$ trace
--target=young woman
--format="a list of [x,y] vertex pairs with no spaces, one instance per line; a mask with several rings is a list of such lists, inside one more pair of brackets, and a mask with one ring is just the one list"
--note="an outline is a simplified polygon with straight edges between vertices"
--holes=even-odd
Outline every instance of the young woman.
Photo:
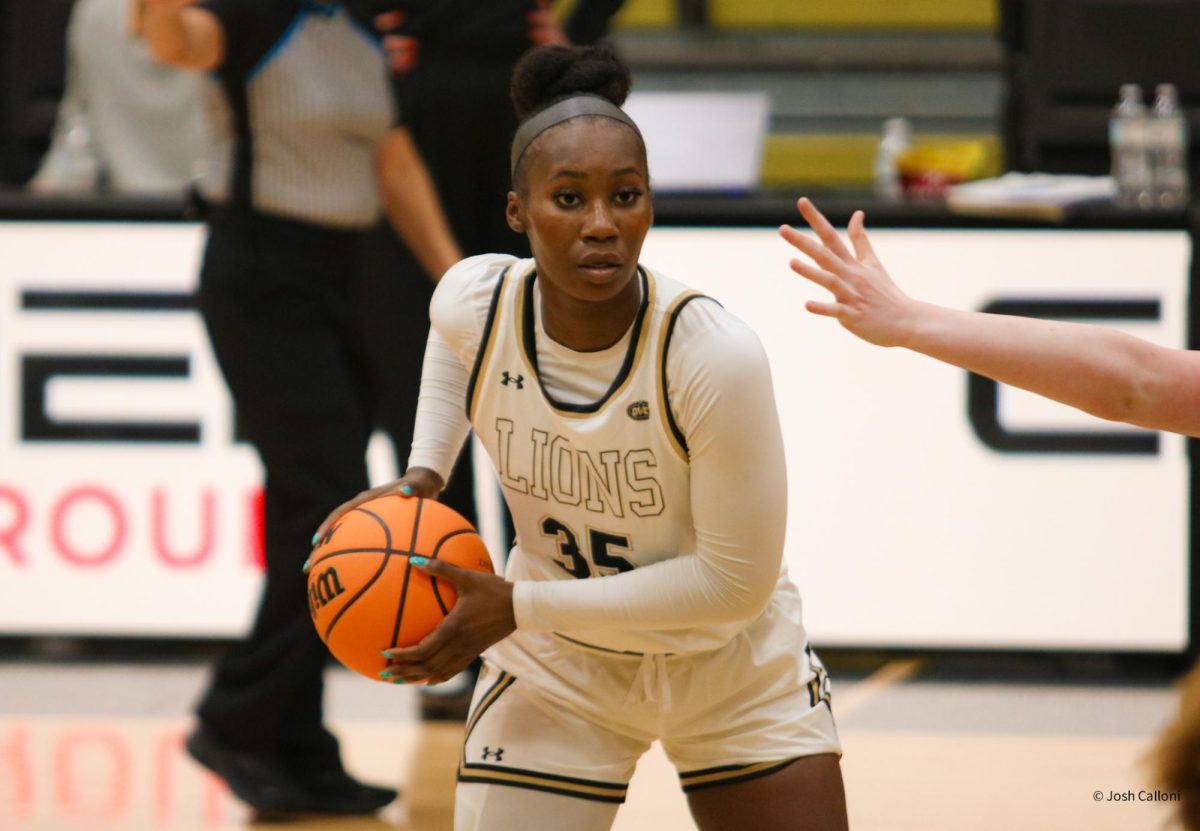
[[514,74],[513,95],[521,123],[512,147],[513,192],[508,195],[508,224],[529,237],[533,260],[490,254],[463,260],[444,276],[434,297],[411,466],[403,478],[344,504],[320,528],[322,536],[345,509],[386,492],[435,497],[471,425],[494,461],[518,532],[504,578],[465,572],[433,560],[415,563],[459,587],[459,603],[434,633],[416,647],[392,650],[386,675],[396,682],[438,681],[458,672],[481,651],[485,656],[460,761],[456,829],[570,828],[576,831],[610,828],[639,756],[658,739],[675,765],[700,829],[845,829],[846,810],[827,678],[801,625],[799,597],[781,560],[787,498],[783,450],[767,360],[755,334],[716,303],[639,264],[638,257],[653,216],[645,146],[635,124],[619,108],[630,87],[627,67],[606,50],[544,47],[527,54]]

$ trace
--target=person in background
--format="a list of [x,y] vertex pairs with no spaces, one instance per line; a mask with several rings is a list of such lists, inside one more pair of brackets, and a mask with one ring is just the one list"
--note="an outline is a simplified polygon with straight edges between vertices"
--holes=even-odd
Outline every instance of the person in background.
[[73,6],[67,32],[66,82],[49,149],[27,188],[40,194],[182,195],[196,173],[204,142],[199,79],[193,74],[155,62],[142,38],[143,0],[80,0]]
[[[455,238],[464,256],[494,252],[529,257],[528,240],[508,227],[503,214],[511,180],[508,153],[516,122],[509,96],[509,84],[515,62],[534,45],[592,44],[606,36],[610,20],[624,0],[577,0],[562,26],[549,3],[536,0],[378,0],[374,7],[393,69],[401,116],[431,174]],[[367,239],[360,322],[369,341],[372,371],[380,403],[381,425],[397,447],[407,448],[413,434],[421,356],[429,326],[428,309],[434,286],[390,226],[384,225]],[[444,684],[421,688],[421,713],[427,719],[461,720],[466,715],[477,666]],[[455,465],[440,499],[476,525],[471,453],[465,452]],[[405,469],[407,458],[400,458],[399,469]]]
[[374,426],[375,404],[356,309],[355,282],[362,238],[379,220],[381,196],[388,215],[428,274],[441,275],[460,255],[410,135],[397,122],[386,61],[368,17],[337,3],[305,0],[146,0],[145,35],[156,60],[203,73],[209,143],[199,188],[208,228],[197,299],[217,359],[233,397],[242,434],[252,442],[265,467],[265,584],[253,627],[218,663],[197,709],[199,725],[185,744],[192,757],[224,779],[237,796],[261,813],[371,813],[396,797],[394,789],[363,784],[344,771],[336,738],[323,724],[323,672],[329,657],[310,620],[301,566],[311,550],[312,533],[333,504],[367,484],[365,450]]
[[[798,208],[817,238],[783,225],[781,235],[806,256],[790,262],[792,270],[829,292],[830,297],[805,303],[809,312],[834,319],[858,338],[879,346],[905,348],[1003,383],[1031,391],[1102,418],[1200,438],[1200,352],[1165,347],[1104,326],[955,310],[909,297],[897,286],[874,251],[866,232],[864,212],[856,211],[848,222],[849,248],[813,202],[801,198]],[[1179,818],[1189,831],[1200,831],[1200,669],[1198,665],[1182,680],[1179,710],[1153,747],[1149,760],[1156,784],[1180,796]]]

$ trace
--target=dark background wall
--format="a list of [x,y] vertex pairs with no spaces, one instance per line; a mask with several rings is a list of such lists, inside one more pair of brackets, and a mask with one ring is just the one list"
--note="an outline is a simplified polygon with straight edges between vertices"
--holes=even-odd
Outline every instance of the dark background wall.
[[66,26],[73,0],[0,0],[0,184],[21,184],[31,176],[47,146],[63,84]]

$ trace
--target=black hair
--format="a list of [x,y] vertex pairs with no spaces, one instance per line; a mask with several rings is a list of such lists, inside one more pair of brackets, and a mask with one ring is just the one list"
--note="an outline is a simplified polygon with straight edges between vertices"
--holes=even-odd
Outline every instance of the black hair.
[[510,93],[518,121],[523,121],[531,115],[562,99],[579,94],[593,94],[605,98],[618,107],[624,103],[632,86],[630,68],[607,44],[587,47],[546,46],[529,50],[516,65],[513,72]]
[[[519,60],[514,69],[510,86],[510,95],[518,122],[522,122],[531,116],[566,98],[583,94],[597,95],[620,107],[625,101],[632,87],[630,67],[609,45],[601,45],[582,47],[546,46],[531,49]],[[523,158],[513,172],[513,186],[520,192],[525,190]]]

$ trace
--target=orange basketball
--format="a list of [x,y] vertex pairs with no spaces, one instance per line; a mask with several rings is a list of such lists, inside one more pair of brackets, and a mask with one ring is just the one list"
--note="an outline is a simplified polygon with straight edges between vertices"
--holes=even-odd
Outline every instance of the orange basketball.
[[442,620],[456,602],[456,588],[444,580],[439,581],[409,563],[409,555],[418,555],[493,574],[491,559],[477,531],[460,514],[434,500],[396,495],[373,499],[344,514],[330,530],[312,554],[308,580],[310,614],[320,636],[335,657],[352,670],[376,681],[387,663],[380,651],[418,643]]

